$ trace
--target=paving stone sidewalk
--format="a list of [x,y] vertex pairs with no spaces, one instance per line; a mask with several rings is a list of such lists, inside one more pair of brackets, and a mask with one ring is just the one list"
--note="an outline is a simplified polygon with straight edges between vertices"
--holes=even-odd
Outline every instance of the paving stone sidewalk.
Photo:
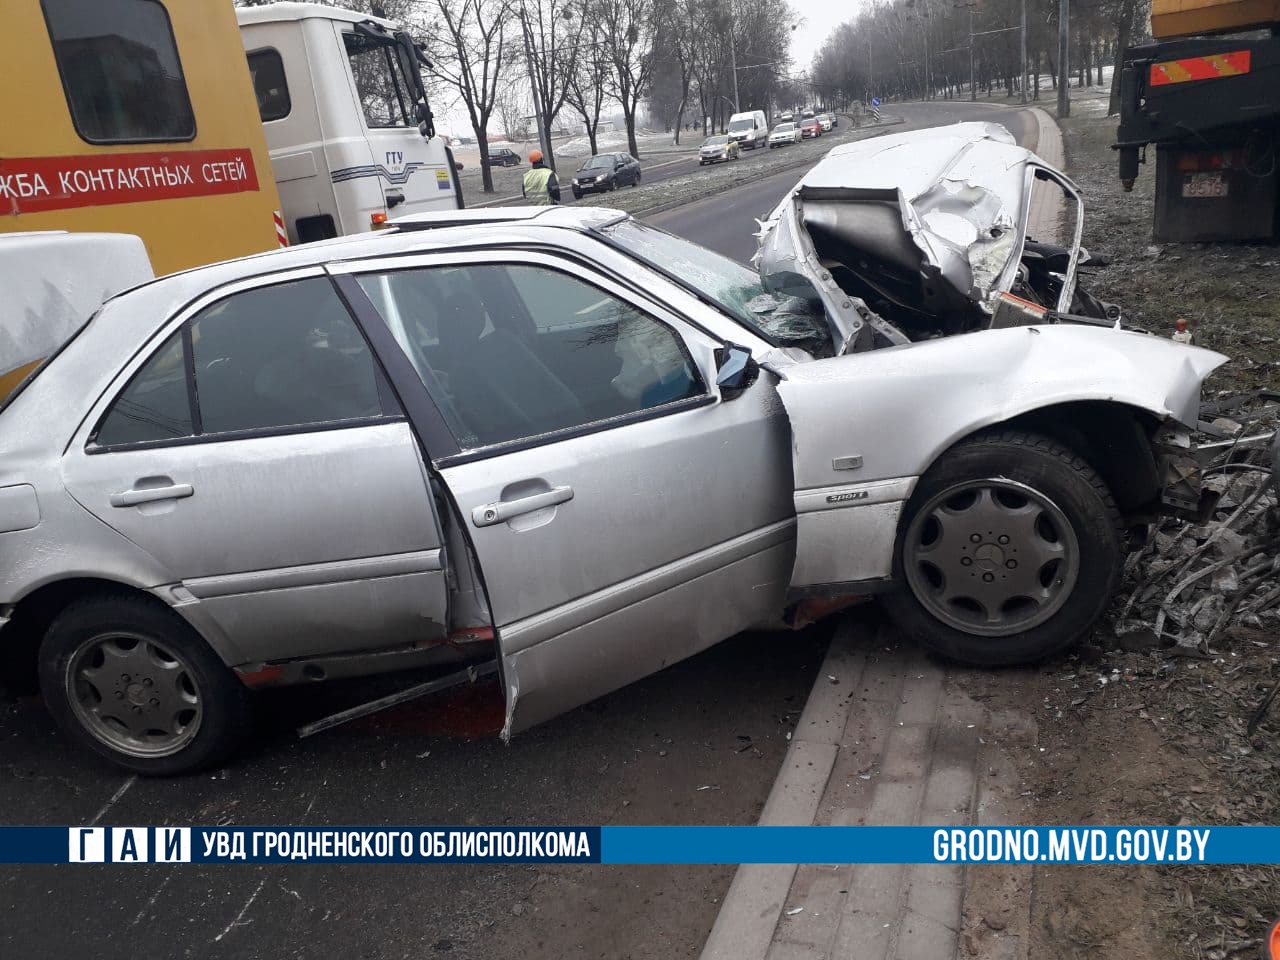
[[[996,756],[995,740],[1009,741],[1011,718],[989,716],[982,706],[948,685],[946,670],[869,615],[848,620],[839,629],[796,729],[788,756],[759,823],[769,825],[984,825],[1005,822],[1016,792],[1007,778],[1012,766]],[[943,865],[746,865],[739,869],[702,955],[702,960],[936,960],[976,956],[991,960],[1026,960],[1030,868],[988,870],[981,891],[967,890],[965,866]],[[986,923],[998,913],[998,931]]]

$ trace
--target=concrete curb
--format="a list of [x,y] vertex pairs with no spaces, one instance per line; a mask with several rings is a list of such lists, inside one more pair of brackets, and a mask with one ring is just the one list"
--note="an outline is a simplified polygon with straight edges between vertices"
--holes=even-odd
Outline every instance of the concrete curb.
[[[837,628],[791,740],[787,753],[758,822],[759,826],[812,825],[838,754],[838,746],[854,704],[852,698],[846,695],[861,668],[861,658],[853,652],[869,628],[863,622],[847,616]],[[737,871],[701,955],[701,960],[763,960],[769,948],[797,869],[795,864],[742,864]]]

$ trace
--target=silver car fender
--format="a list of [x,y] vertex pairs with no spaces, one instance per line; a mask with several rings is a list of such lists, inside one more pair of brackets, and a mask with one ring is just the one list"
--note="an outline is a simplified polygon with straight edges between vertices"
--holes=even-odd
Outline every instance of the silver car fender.
[[791,583],[794,593],[830,593],[890,577],[899,517],[919,477],[951,446],[973,433],[1035,410],[1081,401],[1103,401],[1143,411],[1160,420],[1195,425],[1202,380],[1227,358],[1156,337],[1099,328],[1056,325],[992,330],[798,364],[775,359],[765,362],[780,378],[778,389],[792,425],[798,555]]

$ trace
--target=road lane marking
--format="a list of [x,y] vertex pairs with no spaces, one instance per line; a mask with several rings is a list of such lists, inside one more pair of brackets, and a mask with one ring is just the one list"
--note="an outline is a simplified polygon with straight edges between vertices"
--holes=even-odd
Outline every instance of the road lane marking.
[[[215,942],[219,942],[235,927],[242,924],[242,919],[257,898],[266,883],[266,877],[264,876],[254,891],[250,896],[234,919],[215,938]],[[246,924],[253,922],[250,919]]]
[[137,775],[135,774],[125,780],[112,796],[89,822],[88,825],[93,826],[97,824],[137,781]]

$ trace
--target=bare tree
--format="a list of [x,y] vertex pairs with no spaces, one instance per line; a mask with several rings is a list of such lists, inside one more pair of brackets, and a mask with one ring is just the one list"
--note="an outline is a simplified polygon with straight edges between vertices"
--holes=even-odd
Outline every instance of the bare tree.
[[483,191],[494,191],[489,159],[488,124],[493,116],[506,71],[510,68],[513,57],[507,34],[514,18],[509,0],[430,0],[440,16],[429,38],[432,66],[435,75],[458,90],[477,138],[482,171]]
[[568,75],[566,83],[566,101],[582,119],[590,144],[590,151],[593,156],[598,153],[597,134],[609,79],[612,73],[612,64],[604,49],[604,33],[599,19],[594,17],[588,18],[584,15],[584,28],[579,37],[579,52],[574,70]]
[[[534,85],[533,96],[535,110],[541,117],[543,130],[550,131],[557,116],[567,100],[582,48],[581,44],[586,16],[582,3],[574,0],[520,0],[519,11],[525,36],[526,52]],[[548,135],[545,151],[547,165],[554,168],[552,146]]]
[[635,127],[638,106],[647,89],[654,62],[652,55],[656,16],[660,0],[594,0],[588,7],[590,14],[600,19],[603,30],[603,50],[612,67],[611,92],[621,105],[627,134],[629,151],[634,156],[639,156]]
[[528,103],[521,85],[514,82],[505,84],[496,97],[495,108],[500,128],[504,136],[510,141],[525,140],[528,136],[528,126],[527,119],[529,115]]

